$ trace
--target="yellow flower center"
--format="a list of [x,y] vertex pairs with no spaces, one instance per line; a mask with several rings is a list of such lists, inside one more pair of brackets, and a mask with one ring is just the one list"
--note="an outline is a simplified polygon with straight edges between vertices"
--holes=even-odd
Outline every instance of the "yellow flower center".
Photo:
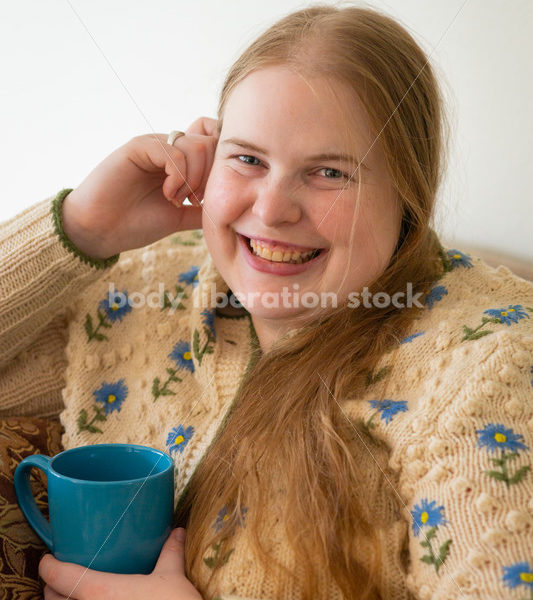
[[115,311],[118,310],[119,307],[117,303],[115,303],[111,306],[111,310]]
[[523,582],[528,583],[532,583],[533,581],[533,573],[529,572],[522,572],[524,573],[520,573],[520,578]]
[[193,279],[193,281],[198,280],[198,275],[197,273]]
[[109,394],[107,399],[108,403],[112,403],[116,400],[116,396],[112,394]]
[[503,316],[507,316],[508,313],[506,311],[502,311],[501,314]]
[[229,517],[226,513],[222,519],[222,521],[226,521],[230,518]]
[[454,253],[453,258],[458,259],[462,258],[461,257],[461,255],[459,254],[455,254]]
[[425,524],[427,521],[429,517],[428,513],[425,511],[421,513],[421,515],[420,519],[423,524]]
[[186,360],[191,360],[191,352],[188,351],[183,354],[183,358]]
[[180,435],[181,436],[177,436],[175,441],[176,445],[180,445],[183,441],[184,443],[184,437]]
[[494,435],[495,442],[496,441],[499,443],[505,443],[507,438],[505,434],[498,432]]
[[507,311],[510,312],[515,312],[515,309],[511,308]]

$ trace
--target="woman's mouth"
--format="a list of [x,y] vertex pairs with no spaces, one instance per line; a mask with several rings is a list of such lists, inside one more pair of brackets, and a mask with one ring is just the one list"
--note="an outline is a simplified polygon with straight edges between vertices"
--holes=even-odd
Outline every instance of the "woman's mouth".
[[317,249],[302,253],[299,252],[277,249],[272,250],[261,245],[259,241],[253,240],[237,233],[241,247],[245,252],[245,260],[255,269],[264,272],[282,275],[291,275],[299,273],[314,265],[319,260],[327,253],[327,249],[323,248]]

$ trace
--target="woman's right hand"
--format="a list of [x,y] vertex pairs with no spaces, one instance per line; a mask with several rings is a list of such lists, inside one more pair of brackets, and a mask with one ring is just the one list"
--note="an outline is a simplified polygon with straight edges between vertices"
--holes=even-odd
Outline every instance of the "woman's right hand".
[[[167,144],[167,134],[151,134],[136,136],[108,156],[64,199],[62,214],[64,231],[71,241],[82,251],[93,258],[102,259],[127,250],[148,245],[174,232],[202,228],[202,210],[201,201],[213,162],[218,138],[215,119],[203,117],[195,121],[187,130],[185,135],[176,139],[173,146]],[[182,205],[187,196],[193,206]]]

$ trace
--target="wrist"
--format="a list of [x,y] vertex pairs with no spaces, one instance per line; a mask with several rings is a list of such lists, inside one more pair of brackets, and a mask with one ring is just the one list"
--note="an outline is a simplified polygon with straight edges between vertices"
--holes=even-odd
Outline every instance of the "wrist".
[[76,205],[75,198],[76,191],[74,190],[65,195],[61,207],[61,214],[63,230],[70,241],[81,251],[88,256],[96,260],[106,260],[109,256],[102,249],[101,241],[97,239],[93,231],[80,220],[78,215],[79,211]]
[[52,215],[55,231],[64,246],[84,262],[96,268],[105,268],[117,262],[120,254],[110,255],[97,249],[102,247],[93,236],[87,234],[87,229],[82,226],[77,220],[72,217],[71,202],[66,200],[74,190],[66,188],[59,192],[52,202]]

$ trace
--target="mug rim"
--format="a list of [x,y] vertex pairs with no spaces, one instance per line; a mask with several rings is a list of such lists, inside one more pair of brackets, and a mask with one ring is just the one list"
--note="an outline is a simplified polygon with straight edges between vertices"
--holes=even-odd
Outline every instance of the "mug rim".
[[[92,444],[66,449],[55,455],[51,459],[49,465],[49,473],[59,478],[80,484],[93,485],[122,485],[132,483],[137,483],[144,480],[157,478],[166,476],[169,471],[174,469],[174,461],[170,455],[156,448],[137,444],[123,443],[101,443],[99,444]],[[155,464],[158,464],[161,459],[167,459],[168,463],[166,467],[155,473],[141,477],[108,481],[103,481],[75,478],[64,474],[56,470],[53,465],[55,459],[60,457],[65,454],[87,451],[94,448],[101,448],[103,447],[126,448],[134,449],[161,455]]]

